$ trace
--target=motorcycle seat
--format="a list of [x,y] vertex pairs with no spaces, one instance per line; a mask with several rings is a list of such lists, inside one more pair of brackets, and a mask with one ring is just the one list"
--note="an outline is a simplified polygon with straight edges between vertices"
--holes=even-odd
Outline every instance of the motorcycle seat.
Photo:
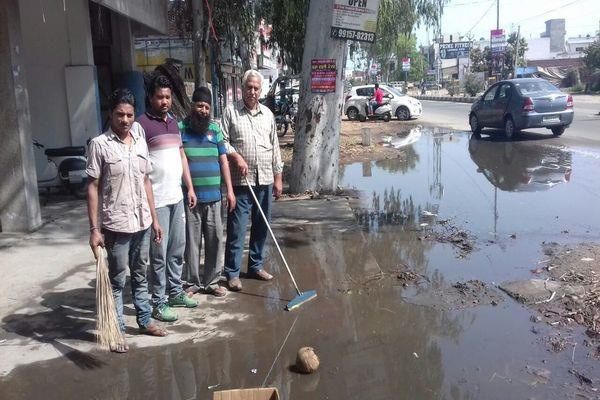
[[85,147],[81,146],[68,146],[70,147],[54,148],[46,149],[44,152],[46,156],[51,157],[64,157],[85,156]]
[[375,112],[378,108],[389,104],[389,100],[388,102],[385,101],[380,104],[377,104],[373,106],[373,112]]

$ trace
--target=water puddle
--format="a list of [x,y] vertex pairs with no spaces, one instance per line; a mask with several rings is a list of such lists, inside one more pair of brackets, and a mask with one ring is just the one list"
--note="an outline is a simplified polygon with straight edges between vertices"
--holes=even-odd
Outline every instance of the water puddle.
[[[64,357],[51,361],[22,366],[0,381],[1,398],[132,398],[208,399],[213,390],[244,387],[277,386],[284,399],[560,399],[580,394],[595,399],[600,371],[597,360],[586,357],[591,349],[582,345],[582,331],[575,327],[564,335],[565,351],[553,352],[546,339],[555,334],[551,326],[532,321],[532,311],[496,289],[504,281],[531,278],[531,271],[544,256],[542,242],[574,243],[595,241],[600,227],[600,214],[594,210],[600,192],[595,174],[600,166],[599,149],[570,149],[551,140],[506,142],[472,137],[462,133],[421,128],[386,141],[404,153],[402,158],[348,165],[341,170],[341,185],[361,190],[361,198],[322,200],[318,208],[298,207],[278,213],[291,219],[274,227],[302,290],[316,289],[319,297],[294,312],[283,312],[283,307],[295,294],[273,246],[269,245],[266,268],[278,277],[269,284],[244,279],[244,292],[229,295],[223,303],[201,301],[200,311],[213,315],[237,313],[248,317],[238,320],[224,319],[213,327],[229,334],[164,346],[157,339],[155,347],[135,349],[125,356],[91,354],[101,362],[87,368]],[[312,345],[322,361],[318,373],[302,376],[290,371],[299,347]],[[348,216],[328,215],[326,211],[349,206]],[[582,381],[571,370],[594,378],[591,384]],[[301,216],[304,222],[293,225]]]

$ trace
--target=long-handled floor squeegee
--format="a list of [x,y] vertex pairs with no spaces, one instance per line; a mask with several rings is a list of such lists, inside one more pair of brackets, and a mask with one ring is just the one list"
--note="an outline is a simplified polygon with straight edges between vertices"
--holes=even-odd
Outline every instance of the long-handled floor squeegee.
[[290,268],[276,239],[274,234],[251,185],[245,176],[245,181],[257,207],[265,223],[285,266],[295,288],[298,294],[295,298],[290,301],[286,306],[286,310],[290,311],[315,298],[317,294],[315,290],[305,291],[307,292],[301,292],[295,280]]

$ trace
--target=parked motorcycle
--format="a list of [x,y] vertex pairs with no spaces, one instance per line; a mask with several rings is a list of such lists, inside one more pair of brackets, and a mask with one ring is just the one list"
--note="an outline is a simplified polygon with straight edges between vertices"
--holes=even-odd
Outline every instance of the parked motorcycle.
[[275,114],[274,114],[277,132],[278,137],[283,137],[287,132],[290,127],[292,132],[295,130],[295,126],[297,118],[297,109],[293,103],[286,102],[282,102],[276,109]]
[[[87,176],[85,171],[87,162],[86,154],[86,150],[84,146],[73,146],[75,147],[51,148],[46,148],[44,151],[48,161],[43,170],[38,176],[38,188],[43,188],[49,191],[53,188],[62,188],[67,190],[78,199],[82,199],[86,198],[87,192]],[[35,139],[33,143],[36,148],[40,150],[46,147]]]
[[368,101],[366,101],[364,107],[359,107],[359,111],[357,117],[360,122],[364,122],[368,119],[377,120],[382,120],[385,122],[390,122],[392,114],[392,109],[389,102],[384,102],[380,105],[376,106],[372,114],[368,114]]

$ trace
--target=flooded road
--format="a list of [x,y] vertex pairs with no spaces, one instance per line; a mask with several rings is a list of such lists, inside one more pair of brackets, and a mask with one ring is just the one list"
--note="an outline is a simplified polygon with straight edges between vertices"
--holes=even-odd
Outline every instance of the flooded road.
[[[244,280],[244,292],[227,296],[225,302],[201,301],[201,307],[184,315],[201,323],[206,318],[223,316],[211,331],[190,332],[191,339],[182,343],[137,349],[124,356],[68,351],[54,360],[20,366],[0,380],[0,399],[138,398],[151,399],[208,399],[216,389],[269,386],[278,387],[283,399],[530,399],[599,398],[593,388],[600,386],[600,361],[588,356],[581,329],[574,327],[569,333],[567,350],[556,353],[549,350],[546,338],[555,334],[552,327],[531,322],[532,312],[499,291],[500,302],[451,301],[447,302],[427,301],[465,281],[479,280],[492,290],[502,281],[532,277],[530,271],[543,259],[542,242],[574,243],[599,241],[600,215],[595,208],[600,194],[596,178],[600,165],[600,148],[568,147],[553,139],[506,142],[483,137],[475,139],[464,133],[422,128],[418,133],[401,132],[384,143],[398,146],[403,155],[397,159],[346,165],[341,172],[342,186],[361,190],[360,198],[322,200],[318,203],[279,202],[274,212],[274,230],[302,289],[316,289],[319,297],[292,313],[282,309],[295,294],[273,246],[269,246],[266,269],[278,275],[272,284]],[[312,345],[321,359],[321,367],[314,375],[299,375],[290,370],[299,347]],[[443,226],[451,226],[472,238],[473,250],[459,253],[454,245],[427,239]],[[407,267],[423,278],[419,283],[405,285],[398,278],[398,271]],[[568,370],[575,369],[594,379],[592,385],[582,383]],[[185,331],[186,325],[176,324],[171,331]]]

